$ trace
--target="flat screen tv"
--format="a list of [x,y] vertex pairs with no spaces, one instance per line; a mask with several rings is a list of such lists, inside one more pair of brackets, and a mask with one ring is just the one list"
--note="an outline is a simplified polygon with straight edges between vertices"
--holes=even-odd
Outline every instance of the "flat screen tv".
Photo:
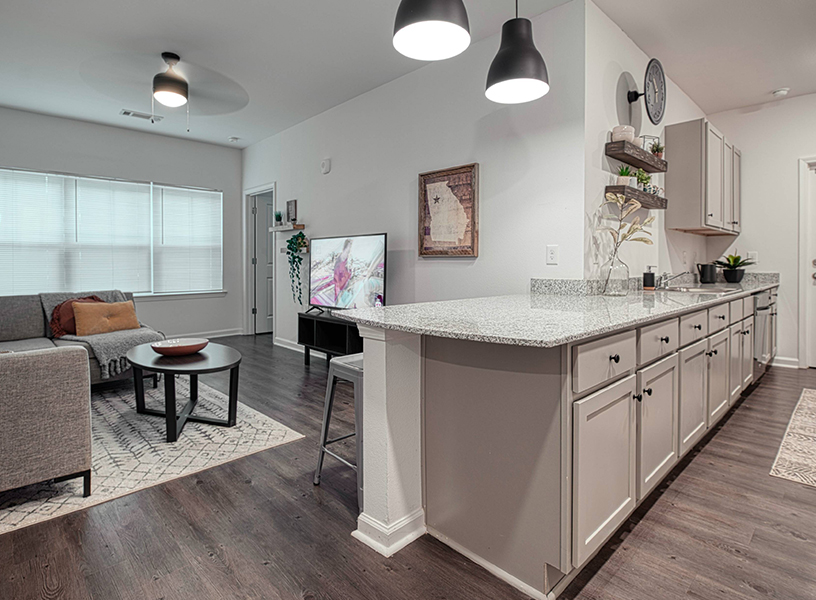
[[312,238],[310,242],[310,271],[309,302],[310,306],[343,309],[384,306],[385,300],[387,234],[377,234],[340,237]]

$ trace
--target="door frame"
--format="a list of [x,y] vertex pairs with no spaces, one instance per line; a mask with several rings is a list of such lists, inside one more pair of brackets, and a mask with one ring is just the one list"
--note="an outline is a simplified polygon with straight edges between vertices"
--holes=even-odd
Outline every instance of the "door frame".
[[812,194],[816,191],[811,189],[812,176],[808,173],[816,168],[816,156],[799,159],[799,216],[798,239],[799,250],[798,263],[798,320],[799,324],[798,347],[798,368],[809,368],[808,345],[808,335],[809,327],[816,324],[809,323],[808,312],[808,288],[804,283],[808,277],[808,234],[810,213],[809,205]]
[[[243,258],[244,266],[243,272],[244,282],[244,310],[243,329],[245,335],[254,335],[254,324],[252,311],[254,300],[255,275],[251,259],[254,252],[254,221],[252,211],[252,204],[254,196],[269,192],[273,192],[273,207],[278,210],[277,182],[273,181],[259,186],[244,189],[244,200],[242,209],[244,214],[244,254]],[[273,336],[277,331],[277,305],[276,300],[277,278],[277,261],[275,261],[272,293],[273,319]]]

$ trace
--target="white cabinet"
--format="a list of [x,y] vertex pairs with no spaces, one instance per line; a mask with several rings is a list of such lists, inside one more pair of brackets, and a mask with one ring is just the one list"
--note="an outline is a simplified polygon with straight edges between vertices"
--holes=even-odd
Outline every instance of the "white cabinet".
[[634,369],[636,365],[636,331],[628,331],[573,347],[573,391],[577,394],[588,390]]
[[678,354],[672,355],[638,372],[636,397],[637,401],[637,488],[638,500],[644,498],[668,473],[678,460],[677,425],[679,384]]
[[730,359],[729,354],[729,341],[730,331],[722,331],[708,338],[708,350],[706,354],[708,358],[707,373],[708,380],[707,393],[708,400],[707,405],[708,409],[707,422],[708,427],[713,426],[728,410],[730,397],[729,378]]
[[573,404],[573,564],[580,567],[590,556],[629,515],[636,503],[636,427],[635,394],[636,376],[632,375]]
[[707,310],[703,310],[680,317],[680,345],[684,346],[696,341],[703,339],[708,335],[708,327],[709,319]]
[[707,396],[706,392],[708,356],[708,340],[704,339],[679,351],[680,384],[679,401],[679,450],[681,457],[705,434],[707,423]]
[[741,205],[740,198],[741,154],[724,135],[703,118],[692,121],[670,125],[665,128],[665,140],[670,166],[665,176],[666,192],[669,202],[666,212],[666,223],[668,228],[703,235],[736,235],[739,231],[740,209]]
[[729,327],[729,344],[730,348],[729,355],[729,405],[733,405],[739,398],[743,387],[742,368],[743,325],[741,321]]
[[749,386],[753,380],[754,333],[754,319],[751,317],[743,321],[742,342],[742,384],[743,390]]
[[643,327],[638,330],[638,365],[643,365],[675,351],[679,345],[679,319],[672,319]]

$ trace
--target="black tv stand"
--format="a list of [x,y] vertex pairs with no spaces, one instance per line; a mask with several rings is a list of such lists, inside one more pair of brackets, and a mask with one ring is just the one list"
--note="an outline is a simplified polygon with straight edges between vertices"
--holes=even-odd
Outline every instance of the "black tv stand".
[[363,352],[363,342],[355,323],[332,316],[325,312],[308,312],[298,313],[298,344],[305,347],[304,363],[307,367],[310,363],[310,351],[315,350],[326,354],[327,360],[333,357]]
[[325,313],[324,309],[320,307],[316,306],[312,306],[303,314],[309,314],[313,312],[311,311],[318,311],[318,314],[321,315]]

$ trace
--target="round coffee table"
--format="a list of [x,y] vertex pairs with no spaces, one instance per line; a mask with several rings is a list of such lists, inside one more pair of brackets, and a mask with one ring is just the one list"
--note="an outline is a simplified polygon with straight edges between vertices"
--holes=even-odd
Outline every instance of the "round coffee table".
[[[209,343],[207,347],[195,354],[173,357],[160,355],[153,350],[149,344],[143,344],[130,349],[126,355],[133,368],[137,413],[164,417],[166,421],[167,442],[175,442],[187,421],[199,422],[213,425],[231,427],[236,425],[237,415],[239,365],[243,356],[236,350],[220,344]],[[226,420],[192,414],[198,400],[198,375],[222,371],[230,369],[228,416]],[[145,403],[143,374],[145,370],[165,374],[165,411],[146,408]],[[183,409],[177,413],[176,408],[175,375],[184,374],[190,376],[190,399]]]

